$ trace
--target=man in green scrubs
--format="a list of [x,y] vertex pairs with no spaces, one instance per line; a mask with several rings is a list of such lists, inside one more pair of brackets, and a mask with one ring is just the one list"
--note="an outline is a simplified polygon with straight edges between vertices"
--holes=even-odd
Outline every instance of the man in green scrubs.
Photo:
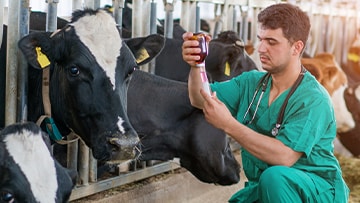
[[[300,59],[303,53],[310,29],[310,24],[308,16],[296,6],[286,3],[272,5],[261,11],[258,16],[259,29],[257,35],[259,42],[257,49],[264,72],[254,71],[246,72],[228,81],[211,84],[212,94],[208,95],[202,88],[202,82],[199,69],[196,65],[199,51],[197,40],[190,40],[193,34],[189,31],[183,35],[184,42],[182,48],[183,59],[191,66],[188,85],[190,100],[193,106],[203,109],[207,121],[216,127],[223,130],[240,144],[243,168],[248,180],[244,187],[230,198],[229,202],[295,203],[306,202],[335,202],[344,203],[348,201],[349,190],[342,177],[342,173],[338,162],[333,153],[333,141],[336,135],[336,124],[332,102],[327,92],[316,80],[312,75],[303,68]],[[207,41],[211,40],[208,35]]]

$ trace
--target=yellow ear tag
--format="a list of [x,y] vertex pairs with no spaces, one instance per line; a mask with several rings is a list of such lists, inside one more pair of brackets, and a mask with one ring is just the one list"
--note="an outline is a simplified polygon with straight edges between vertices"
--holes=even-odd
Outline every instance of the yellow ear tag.
[[352,53],[349,53],[347,58],[349,58],[347,59],[356,63],[359,62],[360,58],[360,56],[356,54]]
[[224,73],[226,76],[230,76],[230,65],[227,61],[225,65],[225,69]]
[[44,68],[50,65],[50,62],[46,55],[41,52],[41,47],[36,47],[37,60],[41,67],[42,68]]
[[148,58],[150,57],[146,49],[144,48],[140,48],[142,49],[138,51],[137,54],[136,61],[138,64],[142,62]]

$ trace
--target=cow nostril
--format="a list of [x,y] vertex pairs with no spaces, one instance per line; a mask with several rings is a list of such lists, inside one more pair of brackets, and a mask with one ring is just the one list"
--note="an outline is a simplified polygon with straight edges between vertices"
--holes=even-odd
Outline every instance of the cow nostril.
[[112,160],[110,161],[115,161],[132,159],[136,159],[140,157],[141,155],[141,149],[140,140],[137,134],[130,133],[122,134],[119,132],[114,132],[110,134],[108,134],[107,142],[112,146]]

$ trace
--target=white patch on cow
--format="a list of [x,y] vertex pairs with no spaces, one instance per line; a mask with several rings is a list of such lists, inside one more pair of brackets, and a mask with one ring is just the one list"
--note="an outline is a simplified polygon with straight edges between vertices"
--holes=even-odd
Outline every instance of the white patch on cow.
[[356,86],[358,87],[356,88],[354,93],[357,100],[360,101],[360,86]]
[[118,121],[117,124],[121,133],[125,134],[125,130],[123,126],[124,120],[120,117],[118,117]]
[[83,44],[88,47],[90,51],[94,56],[96,60],[106,73],[110,80],[113,86],[113,89],[115,89],[115,70],[117,63],[117,57],[119,56],[122,43],[120,35],[113,17],[104,11],[101,10],[100,9],[96,15],[91,15],[85,16],[81,18],[72,24],[74,28],[76,33],[79,37]]
[[349,110],[347,109],[346,104],[344,97],[344,93],[346,86],[339,86],[341,87],[336,90],[335,90],[331,98],[333,103],[335,114],[337,126],[337,131],[340,132],[346,132],[350,130],[355,127],[355,122]]
[[10,155],[19,166],[21,170],[25,175],[30,184],[32,193],[37,201],[43,203],[48,203],[55,202],[56,198],[56,192],[58,187],[55,164],[53,159],[51,155],[40,134],[34,134],[32,132],[24,130],[19,134],[9,134],[4,140],[6,148]]

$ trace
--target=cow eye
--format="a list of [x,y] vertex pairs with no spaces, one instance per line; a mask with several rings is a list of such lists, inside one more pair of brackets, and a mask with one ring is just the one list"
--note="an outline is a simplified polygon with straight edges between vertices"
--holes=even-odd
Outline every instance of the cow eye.
[[9,192],[5,191],[1,191],[1,200],[5,202],[13,202],[14,198],[13,194]]
[[75,76],[79,75],[80,72],[78,67],[74,65],[69,68],[69,72],[71,76]]

